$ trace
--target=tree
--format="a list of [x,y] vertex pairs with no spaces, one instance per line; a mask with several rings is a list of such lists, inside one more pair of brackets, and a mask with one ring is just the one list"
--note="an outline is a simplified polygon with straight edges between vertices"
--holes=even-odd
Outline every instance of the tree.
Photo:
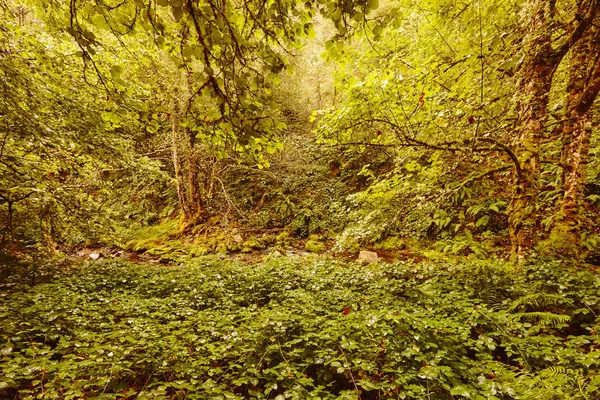
[[[585,37],[595,35],[594,20],[600,8],[595,0],[577,4],[569,2],[533,1],[523,4],[483,2],[462,7],[439,3],[417,3],[403,20],[397,8],[381,9],[379,17],[382,23],[372,26],[371,40],[367,34],[364,46],[352,54],[358,62],[342,56],[348,72],[341,77],[340,86],[345,97],[341,106],[323,113],[321,132],[326,143],[351,147],[360,152],[369,147],[390,150],[409,147],[422,150],[409,159],[404,150],[402,163],[425,165],[423,158],[433,150],[449,151],[448,160],[455,160],[459,152],[471,174],[444,169],[448,177],[454,176],[456,183],[446,182],[446,190],[454,191],[471,190],[469,197],[495,196],[508,200],[508,224],[513,256],[519,259],[533,249],[542,233],[537,229],[542,219],[538,200],[547,189],[540,187],[541,161],[549,162],[547,142],[554,141],[548,121],[548,109],[551,92],[556,91],[555,72],[562,64],[565,55]],[[486,194],[472,191],[482,179],[498,175],[509,169],[513,171],[509,182],[505,182],[507,190],[497,186]],[[466,226],[462,212],[439,210],[432,220],[445,221],[440,226],[459,232]],[[592,82],[596,52],[588,45],[582,45],[579,58],[572,63],[586,62],[585,82]],[[395,26],[402,26],[402,32],[383,32],[382,27],[389,23],[392,15]],[[594,83],[585,93],[587,102],[595,100]],[[483,227],[491,215],[484,215],[475,222],[475,228]],[[563,138],[569,146],[572,128],[568,128],[569,133]],[[520,13],[523,20],[515,21],[510,18]],[[376,65],[375,69],[369,70],[363,65]],[[499,199],[490,198],[491,205]],[[579,122],[577,117],[566,119]],[[477,154],[488,155],[484,160]]]
[[52,249],[61,244],[79,244],[88,240],[104,240],[115,227],[117,216],[127,215],[132,209],[123,206],[134,192],[140,197],[161,187],[165,177],[154,162],[136,153],[134,143],[140,130],[124,104],[116,99],[111,99],[88,82],[86,72],[72,55],[76,48],[61,37],[56,38],[46,33],[43,24],[25,9],[6,4],[0,10],[0,94],[0,203],[4,228],[2,245],[7,246],[40,243]]
[[[259,169],[268,165],[262,153],[275,151],[281,145],[273,138],[273,133],[286,128],[279,118],[271,89],[280,81],[278,75],[288,67],[287,50],[300,45],[301,39],[314,34],[312,19],[317,11],[335,22],[340,37],[364,19],[364,14],[378,6],[378,1],[347,1],[324,4],[314,1],[304,2],[278,0],[266,3],[259,1],[240,2],[227,0],[202,2],[189,0],[129,1],[110,3],[97,1],[87,2],[74,0],[69,3],[67,11],[57,3],[50,3],[53,13],[48,13],[46,18],[58,28],[66,30],[77,42],[84,65],[95,70],[107,92],[123,90],[123,82],[116,78],[113,86],[105,73],[96,65],[95,56],[104,44],[103,32],[109,31],[117,37],[144,34],[152,38],[163,51],[173,58],[179,68],[192,78],[187,80],[187,97],[173,114],[171,131],[177,145],[173,147],[173,157],[179,189],[179,197],[186,223],[190,225],[204,221],[208,211],[201,198],[200,183],[196,141],[204,142],[216,157],[223,158],[225,149],[254,155]],[[188,145],[180,146],[184,137]],[[179,132],[182,127],[187,133],[183,135]]]
[[554,217],[552,229],[549,239],[545,245],[563,255],[578,257],[581,250],[581,219],[580,210],[582,206],[592,127],[593,111],[592,106],[597,97],[600,89],[600,16],[597,12],[596,18],[580,39],[571,49],[569,55],[569,76],[567,88],[565,114],[558,129],[562,146],[561,159],[563,195]]
[[579,3],[568,23],[558,27],[565,31],[565,38],[558,41],[553,40],[555,33],[553,28],[557,25],[557,10],[555,1],[535,0],[528,5],[532,11],[531,20],[525,41],[524,59],[519,69],[519,82],[517,86],[516,110],[518,116],[513,146],[518,158],[514,168],[511,201],[509,207],[509,219],[513,256],[521,256],[532,249],[537,242],[537,231],[536,198],[539,191],[537,184],[540,168],[540,141],[546,129],[548,101],[555,71],[569,49],[577,43],[588,32],[593,21],[600,9],[600,2],[593,0]]

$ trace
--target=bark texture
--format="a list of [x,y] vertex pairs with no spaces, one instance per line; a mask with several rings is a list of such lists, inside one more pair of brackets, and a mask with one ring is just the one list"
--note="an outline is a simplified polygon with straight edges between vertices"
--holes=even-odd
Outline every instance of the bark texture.
[[200,161],[194,143],[185,132],[180,132],[183,128],[179,126],[178,120],[178,116],[174,115],[171,117],[172,129],[172,156],[176,182],[178,201],[183,214],[184,224],[183,229],[186,230],[191,227],[204,221],[207,215],[207,211],[203,199],[199,181],[200,169]]
[[[561,137],[562,147],[561,156],[563,195],[557,211],[554,216],[552,230],[545,247],[552,252],[572,257],[579,257],[581,250],[581,219],[580,210],[582,205],[592,126],[592,105],[600,90],[600,30],[597,24],[593,24],[571,50],[570,59],[568,90],[566,101],[566,115],[561,130]],[[596,22],[600,22],[600,18],[596,18]]]
[[[567,53],[573,47],[594,28],[594,21],[600,10],[600,0],[584,0],[579,4],[572,22],[566,30],[566,38],[559,42],[553,43],[553,37],[556,26],[555,15],[555,0],[534,0],[531,24],[526,40],[525,56],[520,69],[520,79],[518,83],[516,107],[519,118],[513,148],[518,160],[513,176],[511,201],[509,205],[509,223],[513,257],[521,258],[536,245],[538,237],[537,228],[537,196],[539,192],[537,185],[540,169],[540,141],[545,132],[546,123],[548,114],[547,109],[553,76],[559,64]],[[581,96],[582,101],[588,102],[592,93],[586,88]],[[590,83],[589,88],[596,87],[596,83]],[[580,141],[581,150],[585,141]]]
[[537,181],[539,173],[540,153],[540,139],[544,130],[547,117],[548,96],[551,88],[552,77],[561,58],[556,55],[553,48],[550,26],[552,20],[553,6],[552,1],[539,0],[535,1],[535,11],[532,18],[525,58],[520,70],[520,79],[518,83],[517,102],[517,111],[519,118],[517,132],[514,142],[514,149],[519,161],[513,176],[511,201],[509,205],[509,222],[513,256],[521,256],[534,246],[537,238],[536,225],[536,211]]

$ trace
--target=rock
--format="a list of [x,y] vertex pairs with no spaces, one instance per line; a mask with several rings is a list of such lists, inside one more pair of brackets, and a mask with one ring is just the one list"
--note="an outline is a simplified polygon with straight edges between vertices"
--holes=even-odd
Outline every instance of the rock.
[[365,250],[361,251],[360,252],[357,261],[357,263],[361,264],[376,263],[378,260],[378,256],[376,252],[368,251],[363,251]]
[[98,260],[102,255],[101,253],[97,252],[93,252],[89,254],[89,257],[94,260]]
[[281,257],[282,255],[282,253],[280,251],[276,250],[271,253],[270,254],[271,257]]
[[258,240],[256,238],[252,238],[242,243],[244,244],[241,246],[244,248],[248,248],[254,250],[261,250],[265,248],[266,248],[266,246]]
[[265,233],[265,234],[262,235],[260,239],[261,242],[267,245],[272,245],[276,243],[276,237],[273,235]]
[[305,250],[309,252],[316,253],[322,252],[326,250],[326,247],[324,243],[318,241],[312,240],[308,240],[305,245]]
[[233,236],[233,240],[238,244],[242,244],[244,241],[243,237],[239,234],[237,234]]

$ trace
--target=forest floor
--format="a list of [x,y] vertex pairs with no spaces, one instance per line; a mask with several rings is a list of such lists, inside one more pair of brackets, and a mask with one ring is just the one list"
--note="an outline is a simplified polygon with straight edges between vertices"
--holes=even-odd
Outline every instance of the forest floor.
[[600,387],[600,277],[589,270],[558,262],[534,262],[515,268],[499,260],[419,261],[380,262],[362,266],[323,254],[256,255],[251,263],[218,254],[187,258],[177,264],[138,258],[128,252],[110,260],[110,253],[95,260],[84,254],[67,268],[57,268],[31,285],[14,279],[2,288],[0,347],[0,398],[195,399],[376,399],[380,398],[497,399],[594,399]]

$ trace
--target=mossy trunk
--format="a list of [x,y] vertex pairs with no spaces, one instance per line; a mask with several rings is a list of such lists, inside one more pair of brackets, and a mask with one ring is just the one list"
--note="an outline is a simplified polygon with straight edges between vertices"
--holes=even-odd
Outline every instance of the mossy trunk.
[[538,192],[537,184],[539,174],[540,154],[540,139],[544,130],[547,117],[548,96],[551,88],[552,78],[559,60],[553,52],[550,26],[552,10],[550,2],[539,0],[536,6],[536,11],[531,22],[530,34],[527,40],[528,45],[525,58],[521,67],[516,102],[517,113],[519,117],[517,130],[515,139],[513,143],[514,152],[517,156],[519,164],[515,168],[512,183],[512,194],[509,206],[509,223],[513,257],[523,257],[537,242],[537,228],[536,200]]
[[591,107],[600,89],[600,85],[594,88],[595,76],[600,70],[598,55],[600,51],[600,29],[592,25],[583,36],[571,50],[568,89],[566,101],[566,115],[561,130],[562,151],[561,156],[563,196],[554,216],[550,235],[544,246],[545,250],[555,254],[578,258],[581,252],[581,218],[580,213],[583,197],[592,126],[592,112]]
[[581,250],[581,225],[580,210],[582,202],[592,126],[590,112],[579,116],[572,115],[573,120],[569,119],[565,124],[565,134],[570,137],[563,144],[563,155],[562,160],[564,183],[564,193],[558,209],[553,217],[553,224],[549,238],[546,242],[544,248],[552,253],[575,258],[579,257]]
[[172,149],[173,163],[176,181],[178,201],[183,215],[183,224],[182,229],[186,230],[195,225],[201,223],[206,219],[207,213],[202,196],[199,182],[200,168],[200,162],[195,150],[193,141],[190,141],[187,135],[181,135],[179,131],[178,116],[172,115]]

